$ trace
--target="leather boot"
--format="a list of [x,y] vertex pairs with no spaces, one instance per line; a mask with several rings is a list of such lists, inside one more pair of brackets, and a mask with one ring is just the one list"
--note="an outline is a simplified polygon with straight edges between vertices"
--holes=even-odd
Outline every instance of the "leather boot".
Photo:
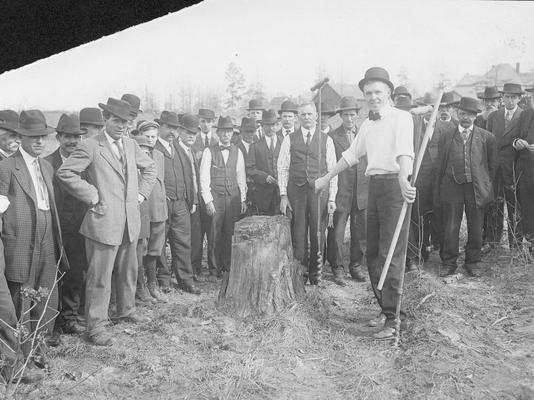
[[366,280],[365,276],[361,268],[361,264],[357,264],[350,267],[349,266],[349,271],[351,276],[353,280],[355,280],[359,282],[365,282]]
[[332,269],[333,275],[333,279],[336,284],[340,286],[346,286],[345,277],[345,271],[343,266],[342,265],[340,266],[333,266]]

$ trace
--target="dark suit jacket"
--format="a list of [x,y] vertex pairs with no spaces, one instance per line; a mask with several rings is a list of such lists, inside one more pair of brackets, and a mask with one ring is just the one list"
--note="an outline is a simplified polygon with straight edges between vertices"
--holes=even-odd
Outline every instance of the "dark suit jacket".
[[[186,187],[186,201],[190,209],[191,209],[193,205],[199,205],[199,193],[194,190],[195,187],[193,181],[193,171],[191,167],[190,159],[188,155],[184,150],[179,143],[178,139],[173,142],[173,144],[175,151],[174,163],[174,167],[176,171],[180,171],[183,175]],[[198,169],[196,169],[197,190],[199,187],[199,176]]]
[[[357,164],[345,170],[338,175],[338,189],[336,197],[336,211],[343,212],[350,212],[353,206],[354,196],[354,190],[356,190],[357,209],[362,210],[367,208],[368,190],[369,177],[365,176],[365,171],[367,167],[367,160],[364,156]],[[329,135],[333,141],[336,153],[336,157],[338,161],[342,157],[342,153],[351,146],[346,136],[344,127],[341,124],[337,129],[330,131]],[[356,178],[356,189],[354,186]]]
[[[203,151],[204,151],[205,147],[205,143],[203,143],[202,138],[202,133],[198,133],[194,143],[193,142],[192,149],[193,153],[196,159],[197,163],[200,163]],[[212,134],[209,145],[211,149],[211,147],[219,142],[219,139],[215,133],[212,133]]]
[[[496,172],[498,162],[495,137],[487,131],[475,126],[472,133],[471,156],[471,171],[476,203],[478,208],[482,208],[489,204],[493,199],[494,194],[492,182]],[[451,144],[455,135],[459,133],[457,128],[446,130],[440,138],[438,147],[439,161],[439,170],[436,184],[434,188],[434,198],[435,204],[439,204],[439,201],[446,198],[446,193],[440,193],[441,181],[445,175]]]
[[[6,266],[5,273],[7,280],[18,283],[33,282],[39,261],[38,252],[39,245],[35,233],[37,206],[36,194],[29,171],[21,153],[17,151],[14,155],[0,162],[0,194],[8,197],[10,205],[3,215],[3,223],[2,236]],[[57,258],[62,254],[62,239],[57,210],[55,204],[55,194],[53,181],[54,171],[51,165],[46,161],[40,159],[41,172],[47,188],[52,216],[54,238]],[[63,256],[60,261],[63,268],[68,268],[67,258]],[[55,269],[49,272],[56,273]]]
[[[519,124],[519,138],[526,140],[530,144],[534,144],[534,109],[527,109],[522,112],[520,117]],[[523,149],[517,152],[518,156],[518,163],[520,160],[523,167],[532,166],[534,169],[534,154],[527,149]],[[528,164],[524,163],[528,160]]]

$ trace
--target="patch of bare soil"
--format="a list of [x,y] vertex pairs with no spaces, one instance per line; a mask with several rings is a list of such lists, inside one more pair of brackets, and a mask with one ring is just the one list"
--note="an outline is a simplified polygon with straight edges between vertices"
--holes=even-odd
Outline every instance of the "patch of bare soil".
[[349,281],[347,286],[341,287],[326,279],[324,289],[308,287],[305,299],[273,317],[253,320],[236,320],[220,313],[215,307],[219,284],[200,283],[204,294],[197,296],[175,292],[169,295],[169,303],[140,308],[142,313],[153,318],[152,322],[141,325],[122,324],[111,327],[117,342],[112,348],[99,348],[88,344],[80,337],[63,335],[63,345],[51,351],[51,371],[48,379],[36,386],[21,386],[18,397],[33,399],[230,399],[234,400],[279,399],[534,399],[534,267],[517,258],[512,264],[506,252],[500,251],[486,258],[482,278],[468,278],[460,273],[447,284],[436,276],[436,254],[422,272],[408,274],[405,300],[412,322],[402,335],[400,349],[393,349],[390,342],[376,341],[369,336],[378,328],[367,328],[364,323],[379,312],[368,284]]

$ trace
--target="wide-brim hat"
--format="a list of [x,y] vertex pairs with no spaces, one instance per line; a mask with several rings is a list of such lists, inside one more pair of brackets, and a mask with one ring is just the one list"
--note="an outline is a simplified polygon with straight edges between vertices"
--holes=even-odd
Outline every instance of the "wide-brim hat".
[[262,118],[260,121],[261,124],[267,124],[271,125],[277,123],[278,121],[278,116],[275,110],[271,109],[267,109],[269,110],[264,110],[262,113]]
[[346,96],[341,98],[339,108],[335,111],[338,113],[345,111],[353,110],[357,111],[361,108],[357,103],[357,101],[355,97],[351,96]]
[[108,99],[106,104],[100,103],[98,105],[101,109],[108,112],[113,115],[118,117],[124,120],[129,121],[134,119],[134,117],[131,113],[131,107],[129,103],[123,100],[116,99],[112,98],[108,98]]
[[121,98],[121,100],[125,101],[130,104],[131,108],[131,112],[134,117],[135,117],[140,113],[143,111],[140,108],[140,98],[137,96],[133,94],[124,94]]
[[505,83],[503,87],[503,90],[499,92],[503,93],[511,94],[520,95],[524,94],[521,84],[515,83]]
[[89,108],[84,108],[79,112],[79,116],[80,124],[88,124],[97,126],[101,127],[104,126],[104,123],[101,110],[97,108],[87,107]]
[[476,96],[480,99],[488,100],[501,98],[501,94],[495,86],[490,86],[492,87],[485,87],[484,92],[483,94]]
[[481,112],[482,110],[479,99],[468,97],[462,97],[458,103],[458,109],[477,114]]
[[255,118],[243,117],[241,121],[241,126],[240,124],[239,131],[242,132],[255,132],[257,128],[256,122]]
[[193,134],[197,134],[200,130],[199,123],[199,119],[196,115],[186,113],[180,118],[180,122],[179,127]]
[[65,114],[64,112],[61,116],[56,127],[56,132],[60,134],[75,135],[84,135],[80,128],[80,123],[78,115],[74,114]]
[[198,118],[207,119],[215,119],[215,113],[213,110],[207,109],[199,109],[198,114]]
[[392,97],[399,96],[408,96],[411,100],[412,96],[412,95],[405,86],[399,86],[394,89]]
[[248,111],[253,110],[262,110],[262,112],[265,108],[262,101],[259,99],[251,99],[249,102],[248,108],[247,109]]
[[47,125],[46,119],[43,113],[39,110],[29,110],[25,111],[22,111],[19,118],[19,122],[18,126],[14,131],[19,134],[25,136],[42,136],[50,134],[54,132],[54,128]]
[[413,108],[417,107],[418,106],[413,104],[410,98],[403,96],[402,96],[395,100],[395,107],[399,109],[407,111]]
[[291,112],[297,114],[298,114],[298,112],[296,104],[289,100],[284,100],[286,101],[282,102],[280,109],[278,112],[280,114],[284,112]]
[[0,113],[0,128],[11,132],[16,133],[15,129],[19,127],[18,126],[19,115],[16,111],[10,110],[1,110]]
[[227,117],[220,116],[217,123],[216,129],[219,130],[233,130],[234,128],[234,123],[231,117],[229,116],[225,116]]
[[180,126],[180,122],[178,114],[174,112],[165,110],[161,112],[160,118],[155,118],[154,121],[158,123],[160,125],[165,124],[176,128]]
[[445,92],[442,96],[440,106],[447,106],[454,105],[458,104],[458,100],[456,100],[455,101],[453,92]]
[[364,89],[364,86],[367,82],[372,81],[379,81],[383,82],[388,85],[393,94],[394,89],[394,85],[390,80],[389,73],[384,69],[380,67],[372,67],[367,70],[365,74],[363,79],[359,82],[358,86],[363,93]]
[[[321,115],[333,116],[336,114],[336,110],[332,109],[326,102],[321,102]],[[319,103],[316,102],[315,104],[317,112],[318,114],[319,112]]]

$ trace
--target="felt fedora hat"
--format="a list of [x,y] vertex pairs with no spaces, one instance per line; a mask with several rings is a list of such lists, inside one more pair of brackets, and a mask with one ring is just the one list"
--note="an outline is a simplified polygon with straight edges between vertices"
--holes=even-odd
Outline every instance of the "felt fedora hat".
[[141,114],[142,110],[140,110],[140,98],[137,96],[133,94],[124,94],[121,98],[121,100],[126,101],[129,105],[130,103],[131,111],[131,112],[135,118],[140,112]]
[[498,90],[496,86],[487,86],[489,87],[485,87],[483,94],[479,95],[478,98],[481,99],[487,100],[492,99],[497,99],[501,97],[501,93]]
[[261,99],[251,99],[249,102],[247,110],[264,110],[264,108],[265,108]]
[[0,112],[0,128],[8,131],[15,132],[18,127],[19,114],[16,112],[12,110],[3,110],[1,111]]
[[80,135],[84,134],[80,128],[80,122],[78,114],[67,114],[65,113],[61,115],[56,128],[56,132],[60,134],[76,135]]
[[279,114],[280,114],[284,112],[291,112],[297,114],[298,112],[296,104],[289,100],[285,100],[281,105],[279,112],[278,110]]
[[394,90],[394,86],[390,80],[389,73],[384,69],[380,67],[372,67],[367,70],[365,74],[363,79],[359,82],[358,86],[362,92],[365,84],[370,81],[379,81],[383,82],[388,85],[392,93]]
[[178,115],[174,112],[165,110],[160,114],[160,117],[153,120],[156,122],[160,125],[165,124],[176,128],[180,126],[180,123]]
[[19,134],[25,136],[42,136],[47,135],[54,132],[53,128],[48,126],[44,114],[39,110],[28,110],[26,111],[22,111],[19,117],[19,122],[18,127],[14,130]]
[[[321,115],[325,115],[330,117],[336,114],[336,110],[332,109],[326,102],[321,102]],[[315,106],[318,113],[319,111],[319,105],[316,101]]]
[[243,117],[241,121],[241,124],[239,128],[240,132],[255,132],[257,128],[255,119],[247,117]]
[[262,112],[262,118],[260,121],[261,124],[266,124],[271,125],[277,123],[278,119],[278,116],[275,110],[271,109],[267,109]]
[[445,92],[442,97],[440,105],[443,106],[447,106],[456,104],[459,102],[454,100],[454,93],[452,92]]
[[354,110],[358,111],[361,107],[358,106],[356,98],[352,96],[345,96],[340,99],[340,103],[339,108],[335,112],[340,113],[344,111]]
[[179,127],[186,130],[191,133],[195,134],[199,132],[200,131],[199,122],[199,118],[196,116],[192,114],[186,113],[180,119],[180,123]]
[[502,93],[520,95],[524,94],[521,84],[515,83],[505,83],[501,92]]
[[133,119],[133,115],[131,113],[131,107],[129,103],[123,100],[116,99],[109,97],[106,104],[100,103],[98,104],[101,109],[108,112],[113,115],[122,119],[128,121]]
[[219,130],[233,130],[234,128],[234,124],[232,118],[229,116],[226,117],[220,116],[217,123],[216,129]]
[[103,127],[104,123],[101,110],[97,108],[83,108],[79,113],[80,124],[88,124]]
[[412,96],[412,95],[405,86],[399,86],[394,89],[392,97],[399,96],[406,96],[410,98],[411,100]]
[[458,109],[469,112],[479,114],[482,110],[479,100],[475,98],[467,97],[462,97],[459,102],[458,105]]
[[395,107],[399,109],[407,111],[413,108],[417,107],[418,106],[413,104],[410,98],[403,96],[395,100]]
[[199,109],[198,114],[198,118],[207,119],[215,119],[215,113],[213,110],[207,109]]

